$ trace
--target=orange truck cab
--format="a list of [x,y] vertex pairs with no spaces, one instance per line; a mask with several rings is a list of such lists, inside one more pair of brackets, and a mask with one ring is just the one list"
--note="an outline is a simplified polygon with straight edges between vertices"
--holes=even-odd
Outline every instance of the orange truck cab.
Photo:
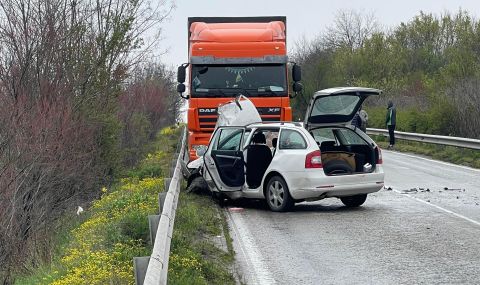
[[[189,99],[188,116],[188,143],[190,160],[196,159],[196,151],[200,146],[208,144],[217,120],[217,107],[221,104],[225,103],[240,95],[247,96],[255,105],[263,121],[291,121],[292,117],[290,102],[292,91],[296,93],[303,88],[299,82],[301,78],[300,66],[293,64],[292,69],[292,88],[288,83],[288,63],[286,43],[286,17],[280,16],[272,17],[194,17],[188,18],[189,62],[178,67],[178,83],[177,90],[183,98]],[[189,87],[189,95],[183,95],[186,89],[185,82]]]

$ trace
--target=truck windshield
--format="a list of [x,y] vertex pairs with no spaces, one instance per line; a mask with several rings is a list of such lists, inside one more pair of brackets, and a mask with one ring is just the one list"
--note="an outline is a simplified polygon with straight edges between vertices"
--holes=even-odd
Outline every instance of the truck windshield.
[[271,64],[269,65],[193,65],[191,76],[191,93],[193,97],[230,97],[242,94],[249,97],[272,96],[287,96],[286,77],[286,64]]

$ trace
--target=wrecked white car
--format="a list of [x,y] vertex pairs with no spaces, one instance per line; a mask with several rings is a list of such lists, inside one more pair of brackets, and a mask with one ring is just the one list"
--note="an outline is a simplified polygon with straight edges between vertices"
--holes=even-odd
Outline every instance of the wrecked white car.
[[202,187],[206,187],[217,196],[224,196],[231,199],[244,198],[265,199],[271,211],[287,211],[297,202],[317,200],[332,197],[339,198],[346,206],[355,207],[363,204],[369,193],[379,191],[384,185],[381,150],[373,140],[360,130],[351,125],[351,121],[363,102],[368,96],[381,94],[381,90],[349,87],[323,90],[315,93],[309,106],[303,128],[299,123],[255,123],[244,126],[219,126],[214,133],[204,154],[204,159],[199,175],[204,179]]

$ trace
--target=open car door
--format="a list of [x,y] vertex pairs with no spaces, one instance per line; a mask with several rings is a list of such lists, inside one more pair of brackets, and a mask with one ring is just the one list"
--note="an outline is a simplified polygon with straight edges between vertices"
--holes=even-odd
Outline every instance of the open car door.
[[245,127],[219,127],[215,132],[210,143],[207,151],[204,156],[204,163],[207,171],[203,174],[206,181],[210,186],[214,186],[219,191],[239,191],[245,183],[244,158],[241,146],[242,144],[245,131]]

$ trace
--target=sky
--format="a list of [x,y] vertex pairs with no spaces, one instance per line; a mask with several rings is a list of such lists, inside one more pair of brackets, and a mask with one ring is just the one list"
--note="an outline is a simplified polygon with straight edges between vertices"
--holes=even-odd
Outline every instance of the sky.
[[461,9],[468,11],[474,17],[478,18],[480,11],[480,0],[398,0],[394,1],[382,0],[332,0],[328,1],[318,0],[227,0],[175,0],[176,8],[172,13],[170,19],[162,26],[162,39],[159,46],[167,52],[159,58],[163,63],[170,67],[174,67],[188,61],[187,46],[187,17],[212,16],[287,16],[287,47],[290,51],[294,47],[294,43],[302,38],[313,39],[332,24],[336,13],[340,10],[352,9],[364,13],[373,13],[381,25],[385,27],[393,27],[402,22],[407,22],[422,11],[439,15],[447,11],[454,13]]

